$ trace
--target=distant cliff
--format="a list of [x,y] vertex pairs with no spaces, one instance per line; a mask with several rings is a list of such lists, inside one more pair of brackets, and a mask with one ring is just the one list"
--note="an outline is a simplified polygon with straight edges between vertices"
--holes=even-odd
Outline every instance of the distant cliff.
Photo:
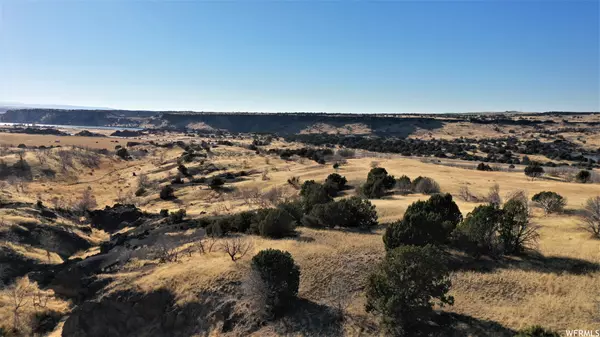
[[157,115],[157,112],[143,111],[107,110],[73,110],[51,109],[16,109],[6,111],[0,118],[0,122],[21,123],[31,123],[48,124],[71,125],[94,126],[124,126],[128,125],[133,126],[141,123],[145,119]]
[[433,130],[441,128],[446,124],[460,122],[469,122],[475,124],[487,124],[511,126],[525,125],[529,126],[553,124],[553,120],[539,119],[527,119],[520,115],[509,116],[505,114],[477,114],[464,115],[456,114],[436,115],[382,114],[338,114],[316,113],[228,113],[206,112],[144,111],[116,110],[72,110],[50,109],[21,109],[11,110],[0,116],[0,122],[70,125],[92,126],[137,127],[153,129],[163,128],[174,129],[219,130],[237,133],[261,133],[295,134],[308,133],[346,134],[369,134],[397,136],[403,137],[411,134],[417,130]]
[[153,128],[221,130],[238,133],[252,133],[257,132],[287,134],[306,133],[364,134],[383,134],[408,135],[417,128],[432,129],[441,127],[444,121],[438,118],[404,116],[356,114],[293,113],[202,113],[158,111],[95,110],[25,109],[11,110],[0,116],[0,122],[93,126],[123,126]]

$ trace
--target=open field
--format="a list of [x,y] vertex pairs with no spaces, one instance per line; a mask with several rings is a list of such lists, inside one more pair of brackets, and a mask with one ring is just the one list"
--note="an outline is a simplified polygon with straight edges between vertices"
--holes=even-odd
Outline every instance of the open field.
[[[486,258],[452,269],[450,294],[455,297],[455,304],[440,310],[459,316],[453,334],[457,336],[512,336],[516,330],[536,324],[555,330],[600,328],[600,242],[581,228],[578,212],[589,198],[600,195],[600,184],[566,181],[560,177],[545,177],[534,180],[524,175],[520,166],[511,171],[482,171],[429,163],[421,159],[380,155],[371,157],[367,152],[357,151],[356,158],[348,158],[335,170],[331,158],[325,165],[297,155],[287,160],[266,153],[268,149],[300,149],[302,144],[277,141],[261,147],[260,155],[248,148],[253,138],[231,138],[232,146],[216,145],[214,138],[190,137],[180,133],[157,137],[147,136],[143,144],[128,148],[132,158],[125,161],[114,154],[114,145],[125,145],[126,139],[44,135],[0,134],[0,143],[33,146],[61,144],[62,148],[45,153],[41,160],[35,149],[25,149],[25,158],[32,174],[19,184],[5,178],[0,197],[3,232],[20,225],[27,232],[53,231],[56,238],[69,237],[69,247],[55,246],[42,240],[6,239],[1,245],[40,270],[53,270],[78,257],[89,258],[101,256],[99,246],[118,233],[133,235],[138,225],[128,224],[113,233],[90,227],[90,220],[58,209],[74,209],[88,190],[93,195],[97,210],[116,203],[133,204],[142,211],[157,214],[161,209],[186,211],[184,224],[212,216],[238,213],[244,210],[275,206],[278,201],[298,199],[298,192],[287,180],[296,176],[301,183],[308,180],[323,182],[329,174],[336,172],[345,177],[352,188],[342,191],[337,200],[357,195],[355,188],[364,183],[371,167],[382,167],[397,178],[403,175],[410,177],[427,176],[439,183],[442,192],[452,194],[464,217],[482,202],[461,201],[458,197],[466,186],[473,195],[485,196],[494,185],[499,185],[501,198],[522,189],[530,197],[541,191],[554,191],[568,199],[564,213],[547,215],[538,208],[533,208],[531,221],[540,226],[538,242],[528,254],[493,259]],[[173,306],[183,313],[177,335],[202,335],[199,331],[188,334],[196,326],[215,335],[290,335],[307,336],[332,335],[361,336],[382,334],[378,319],[365,311],[365,288],[368,277],[385,254],[382,238],[386,224],[399,220],[412,202],[429,199],[429,195],[415,193],[403,194],[393,191],[382,198],[369,200],[375,205],[380,225],[368,232],[344,229],[319,229],[297,227],[296,236],[275,240],[255,235],[237,234],[216,239],[215,249],[207,254],[191,250],[172,262],[163,263],[147,256],[136,257],[97,273],[96,280],[111,280],[97,292],[84,299],[89,302],[128,290],[150,295],[165,290],[173,299]],[[218,309],[212,301],[227,299],[237,301],[237,288],[247,277],[252,256],[267,247],[289,251],[301,269],[298,309],[290,317],[247,330],[241,328],[224,329],[222,321],[205,328],[196,318]],[[79,318],[87,310],[78,297],[68,297],[63,289],[58,288],[49,307],[65,315],[52,335],[75,336],[70,313]],[[184,141],[187,145],[212,144],[204,156],[182,161],[182,146],[158,147],[148,144],[148,140],[165,141]],[[240,237],[252,247],[245,256],[234,262],[218,247],[232,237]],[[66,166],[57,151],[71,150],[70,145],[111,150],[106,154],[99,154],[93,164],[86,158],[96,152],[75,148],[71,165]],[[227,181],[220,190],[192,179],[242,171],[243,175]],[[335,321],[328,310],[341,300],[347,303],[344,321]],[[150,217],[138,230],[161,232],[165,225]],[[18,149],[7,147],[1,159],[10,165],[18,163]],[[183,177],[183,184],[169,184],[179,173],[178,162],[184,164],[193,177]],[[39,215],[35,204],[39,201],[58,215],[54,220]],[[166,185],[174,186],[175,200],[161,200],[158,193]],[[201,230],[191,225],[178,231],[168,226],[171,235],[192,235]],[[145,192],[136,197],[141,178],[147,179]],[[196,244],[188,240],[176,247],[183,252]],[[150,321],[139,336],[153,336]],[[0,311],[0,317],[12,317],[7,304]],[[12,323],[3,318],[0,326],[8,330]],[[11,302],[7,290],[1,292],[5,303]],[[449,248],[448,255],[461,256],[459,252]],[[23,318],[36,310],[30,308],[23,312]],[[276,190],[276,197],[264,196]],[[44,175],[49,169],[54,175]]]
[[20,144],[24,144],[28,146],[78,146],[102,149],[103,148],[107,148],[111,149],[120,144],[123,145],[128,141],[125,139],[120,139],[100,137],[63,136],[43,135],[20,134],[16,133],[0,133],[0,145],[11,145],[16,146]]

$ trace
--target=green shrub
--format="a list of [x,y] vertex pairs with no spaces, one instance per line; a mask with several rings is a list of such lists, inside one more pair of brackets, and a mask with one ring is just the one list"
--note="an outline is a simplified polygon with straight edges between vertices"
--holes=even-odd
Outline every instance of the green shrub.
[[432,196],[426,201],[418,201],[410,205],[407,209],[405,213],[415,212],[418,210],[436,213],[440,215],[443,225],[446,229],[447,233],[450,234],[463,218],[460,210],[457,204],[454,202],[451,194],[447,193],[445,194],[437,194]]
[[345,188],[347,182],[346,178],[336,173],[331,173],[326,179],[324,185],[324,187],[330,196],[334,196],[338,194],[337,193]]
[[300,269],[295,263],[290,253],[274,249],[269,249],[261,251],[252,258],[252,270],[257,273],[264,284],[263,291],[265,291],[265,303],[266,311],[275,315],[290,307],[297,296],[298,292],[300,277]]
[[221,216],[210,219],[205,227],[207,235],[218,237],[224,236],[231,232],[236,232],[240,231],[239,228],[244,226],[244,223],[240,223],[236,222],[239,221],[238,214],[234,215]]
[[483,163],[480,163],[476,168],[477,170],[484,171],[493,171],[491,167],[487,164]]
[[325,204],[319,204],[314,206],[309,214],[312,219],[317,220],[310,223],[310,227],[319,228],[333,228],[341,225],[346,222],[345,214],[343,214],[342,208],[338,202],[332,202]]
[[532,197],[532,201],[536,203],[540,207],[548,214],[551,213],[558,213],[562,212],[567,203],[567,199],[555,192],[545,191],[536,194]]
[[348,219],[344,227],[351,227],[365,229],[369,229],[377,225],[378,217],[375,206],[368,200],[355,196],[337,201],[341,206],[344,213]]
[[366,308],[367,312],[378,314],[381,318],[381,322],[386,331],[386,335],[399,336],[417,336],[423,334],[425,326],[434,312],[433,307],[434,303],[453,305],[453,297],[447,295],[451,285],[449,274],[442,252],[430,245],[422,247],[414,246],[402,246],[388,252],[374,273],[369,276],[366,292],[367,303]]
[[189,177],[190,175],[186,166],[182,164],[179,164],[177,168],[180,173],[184,176]]
[[171,180],[171,184],[183,184],[184,182],[180,175],[178,174],[175,178]]
[[585,170],[581,170],[576,176],[576,180],[581,183],[588,183],[591,179],[591,174],[589,171]]
[[273,209],[268,209],[263,212],[259,212],[259,218],[254,221],[258,221],[257,226],[258,234],[265,237],[276,238],[282,238],[287,236],[291,236],[294,234],[295,226],[295,220],[287,211],[277,208]]
[[407,194],[411,192],[411,180],[408,176],[404,175],[402,176],[396,180],[396,188],[401,192],[399,193]]
[[302,216],[301,223],[301,225],[306,227],[313,228],[323,228],[323,223],[322,225],[321,220],[309,214]]
[[377,167],[373,167],[368,174],[367,181],[363,184],[361,188],[361,192],[365,197],[370,198],[380,198],[385,195],[386,191],[394,187],[395,183],[395,178],[387,173],[387,171],[383,168]]
[[298,226],[301,222],[302,218],[304,214],[302,206],[302,202],[299,200],[295,201],[289,201],[278,204],[277,207],[289,213],[295,221]]
[[337,154],[344,158],[351,158],[355,157],[355,151],[351,149],[344,148],[337,150]]
[[438,213],[418,211],[405,214],[402,219],[388,225],[383,237],[385,248],[389,251],[404,245],[413,245],[422,246],[430,244],[441,244],[447,240],[446,231],[442,225],[442,220]]
[[161,190],[159,194],[160,198],[164,200],[170,200],[175,199],[174,190],[170,185],[165,185]]
[[184,209],[179,209],[179,210],[175,212],[171,212],[169,215],[169,222],[173,224],[177,224],[182,222],[186,215],[186,210]]
[[440,193],[440,187],[438,183],[434,179],[427,177],[417,177],[412,183],[413,187],[413,191],[417,193],[427,194],[431,194]]
[[525,175],[533,179],[541,177],[544,173],[544,170],[540,163],[536,162],[532,162],[528,164],[524,170]]
[[559,337],[560,335],[559,333],[545,329],[540,326],[532,326],[527,328],[526,328],[519,331],[514,337]]
[[407,209],[402,220],[393,223],[388,226],[384,235],[384,242],[387,250],[393,249],[401,245],[408,244],[418,245],[435,244],[442,244],[448,241],[451,234],[462,219],[462,215],[458,207],[450,194],[438,194],[432,196],[426,201],[417,201],[410,205]]
[[529,246],[536,242],[539,236],[537,231],[539,227],[531,223],[527,199],[517,197],[513,197],[506,202],[502,209],[502,220],[500,224],[499,233],[503,248],[504,254],[516,254],[521,253]]
[[316,205],[310,213],[310,217],[316,221],[309,222],[311,226],[333,228],[337,226],[341,227],[367,229],[371,228],[377,225],[377,215],[374,204],[373,206],[370,201],[355,196],[350,198],[343,199],[336,202],[331,202],[326,204]]
[[457,246],[476,256],[483,254],[496,254],[501,248],[498,236],[498,232],[501,227],[503,216],[503,211],[492,205],[480,205],[467,215],[463,222],[458,225],[454,234]]
[[127,160],[131,159],[131,157],[126,148],[120,148],[116,151],[116,155],[121,158],[125,160]]
[[210,179],[209,186],[211,189],[219,189],[225,183],[223,179],[219,177],[212,177],[214,178]]
[[256,212],[252,211],[244,211],[231,216],[230,215],[231,221],[231,230],[237,232],[243,233],[249,230],[256,214]]
[[301,200],[304,212],[309,213],[314,206],[318,204],[322,204],[330,202],[333,200],[323,185],[317,183],[313,180],[303,182],[300,192]]
[[142,196],[146,193],[146,189],[143,187],[141,187],[137,189],[135,193],[135,196],[139,197]]

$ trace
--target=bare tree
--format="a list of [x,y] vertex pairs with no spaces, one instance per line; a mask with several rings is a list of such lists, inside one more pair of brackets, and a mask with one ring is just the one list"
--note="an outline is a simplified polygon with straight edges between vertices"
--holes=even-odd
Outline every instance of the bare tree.
[[260,200],[261,206],[266,207],[270,205],[276,205],[286,200],[287,199],[287,195],[286,191],[282,188],[276,186],[264,192],[261,196]]
[[491,204],[496,206],[500,206],[502,202],[502,200],[500,194],[500,188],[499,184],[495,183],[490,189],[488,194],[486,198],[487,202]]
[[137,177],[137,185],[138,189],[141,188],[147,189],[152,187],[152,184],[150,180],[146,174],[142,173],[140,173]]
[[217,215],[226,214],[230,212],[233,208],[231,205],[224,203],[219,203],[221,204],[217,204],[212,212],[212,214]]
[[203,254],[212,252],[213,248],[218,240],[217,236],[213,235],[208,235],[197,241],[196,244],[197,247],[199,252]]
[[[240,303],[242,308],[246,308],[241,312],[245,315],[254,316],[260,320],[269,319],[271,315],[266,308],[268,307],[267,302],[270,291],[271,291],[265,282],[261,277],[258,271],[252,268],[246,278],[243,280],[242,285],[243,296]],[[252,320],[252,317],[248,317],[249,320]]]
[[38,149],[40,150],[34,151],[34,154],[41,165],[45,165],[47,162],[48,152],[45,151],[47,150]]
[[7,288],[7,292],[10,299],[10,304],[13,315],[13,330],[19,330],[21,326],[20,318],[21,310],[27,305],[34,287],[32,285],[27,277],[21,277],[12,284]]
[[555,192],[545,191],[536,194],[532,197],[532,201],[544,210],[546,214],[555,213],[561,213],[567,204],[567,199]]
[[471,193],[470,189],[466,186],[461,186],[459,190],[458,197],[462,200],[468,202],[472,201],[474,199],[474,195]]
[[55,209],[66,208],[66,204],[64,198],[60,198],[56,196],[54,196],[50,201]]
[[71,151],[65,150],[61,150],[56,152],[58,161],[60,166],[63,173],[67,173],[69,169],[70,168],[74,167],[73,160],[73,156]]
[[168,235],[164,235],[156,242],[155,247],[156,253],[160,263],[173,262],[177,262],[179,257],[179,253],[177,247],[178,249],[176,242]]
[[528,202],[528,198],[525,192],[521,192],[513,193],[512,197],[507,200],[503,207],[503,220],[500,229],[500,234],[504,247],[505,253],[520,253],[535,244],[539,238],[539,232],[540,226],[530,222],[531,214]]
[[16,192],[20,192],[25,193],[26,191],[26,187],[27,187],[25,182],[22,178],[12,175],[6,178],[6,182],[9,186],[13,186],[15,188]]
[[353,294],[352,289],[348,289],[348,284],[340,279],[342,278],[335,277],[335,273],[328,283],[327,292],[327,301],[333,314],[339,321],[343,321],[345,319],[347,310],[352,302],[353,298]]
[[75,204],[74,207],[75,211],[76,211],[82,214],[86,211],[90,210],[96,207],[97,203],[90,186],[87,187],[89,188],[84,189],[80,198]]
[[248,251],[252,248],[251,242],[243,240],[240,238],[236,238],[223,241],[221,245],[222,250],[227,253],[234,262],[245,256]]
[[57,251],[60,245],[59,244],[55,236],[55,235],[50,232],[41,232],[38,237],[40,244],[45,251],[46,249],[46,255],[48,264],[52,264],[52,260],[51,255],[53,251]]
[[287,180],[288,184],[289,184],[297,190],[300,190],[301,186],[300,182],[300,178],[296,176],[293,176]]
[[122,204],[126,204],[128,203],[132,204],[136,204],[134,196],[134,194],[129,190],[126,191],[121,188],[117,190],[117,197],[115,198],[115,202]]
[[505,199],[507,200],[516,199],[526,203],[528,203],[529,198],[527,192],[519,189],[520,190],[515,190],[510,192],[506,194]]
[[593,236],[600,239],[600,196],[596,196],[587,200],[582,214],[582,221],[583,219],[582,227],[586,230],[590,232]]
[[159,166],[161,165],[165,162],[166,156],[166,151],[159,151],[157,158],[157,162],[159,164],[155,166]]
[[21,149],[22,150],[17,151],[17,156],[19,157],[18,166],[23,169],[25,166],[25,150]]
[[10,144],[1,144],[0,147],[0,156],[5,156],[10,153],[10,148],[13,146]]
[[253,204],[258,203],[261,198],[261,192],[259,188],[257,187],[241,187],[236,190],[236,195],[244,201],[244,204],[248,205],[252,205]]
[[74,154],[78,159],[81,164],[87,168],[98,168],[100,164],[100,155],[97,153],[89,150],[89,149],[77,148],[79,149],[73,150]]
[[49,301],[52,296],[47,292],[44,291],[40,289],[33,289],[31,293],[32,299],[32,304],[34,308],[40,309],[44,309],[46,308]]

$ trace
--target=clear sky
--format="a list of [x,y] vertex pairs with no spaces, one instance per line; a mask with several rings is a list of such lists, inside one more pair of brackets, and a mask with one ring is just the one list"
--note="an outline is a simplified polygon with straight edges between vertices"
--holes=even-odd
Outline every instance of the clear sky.
[[129,1],[125,0],[51,1],[0,0],[0,102],[63,104],[130,109],[220,111],[423,112],[500,111],[510,110],[535,111],[559,110],[600,111],[600,1],[510,0],[465,1],[289,2],[239,0],[227,2],[188,1]]

